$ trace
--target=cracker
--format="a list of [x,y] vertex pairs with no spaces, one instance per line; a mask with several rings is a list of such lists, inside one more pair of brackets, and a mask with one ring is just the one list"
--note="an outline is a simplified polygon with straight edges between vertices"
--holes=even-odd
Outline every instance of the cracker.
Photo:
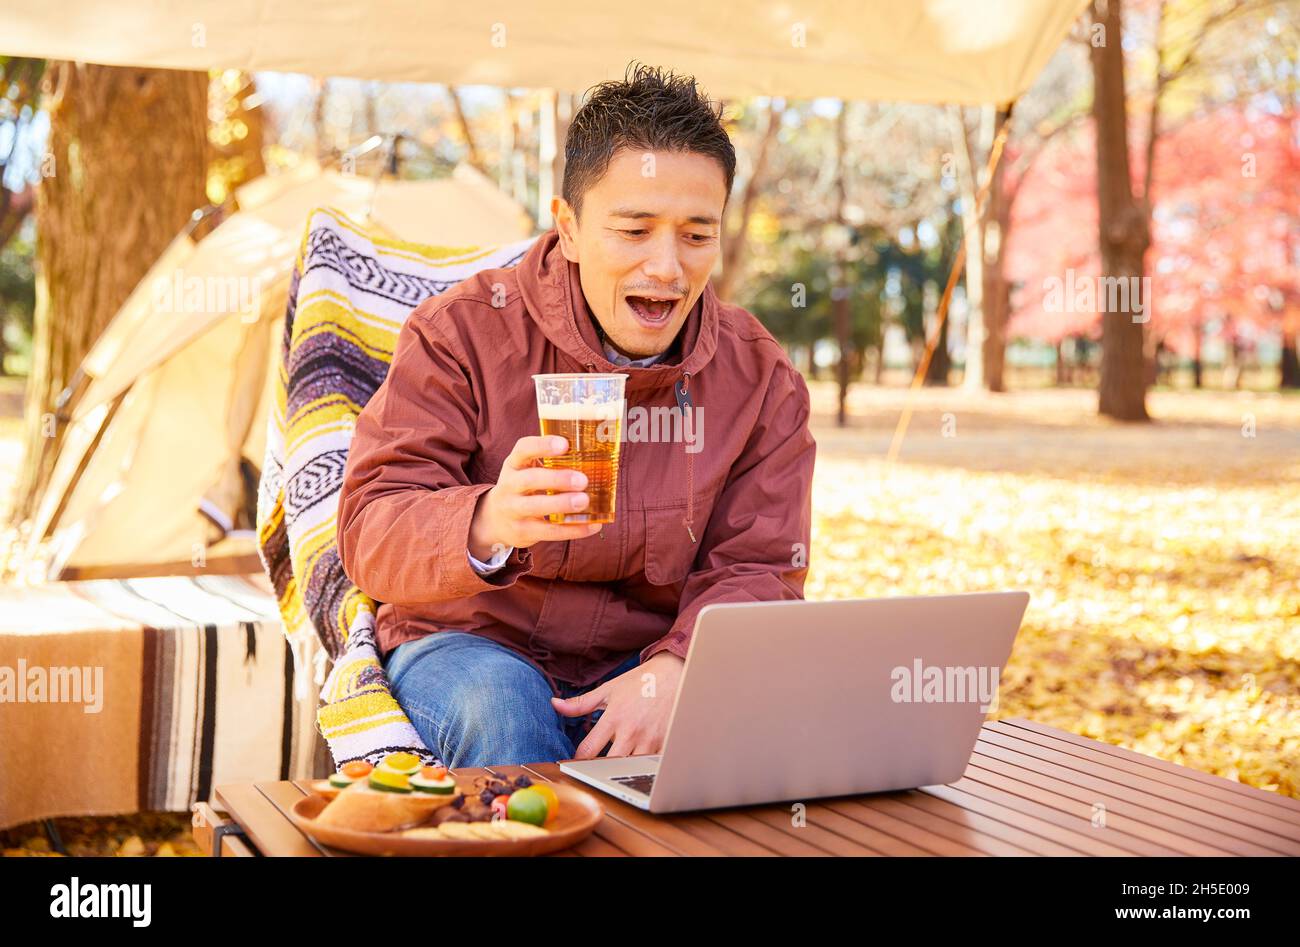
[[513,820],[498,820],[492,824],[500,837],[513,840],[537,837],[549,834],[546,829],[532,824]]

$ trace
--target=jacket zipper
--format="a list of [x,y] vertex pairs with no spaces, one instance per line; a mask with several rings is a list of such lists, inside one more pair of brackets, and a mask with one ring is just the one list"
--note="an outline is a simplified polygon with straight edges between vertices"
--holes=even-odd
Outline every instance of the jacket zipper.
[[557,578],[567,579],[564,572],[569,556],[570,547],[573,540],[566,540],[563,545],[561,562],[557,571]]

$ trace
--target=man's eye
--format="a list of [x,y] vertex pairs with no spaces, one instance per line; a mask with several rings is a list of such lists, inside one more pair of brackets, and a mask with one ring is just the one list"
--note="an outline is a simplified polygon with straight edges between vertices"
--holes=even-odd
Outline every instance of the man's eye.
[[[692,242],[700,244],[707,243],[714,239],[712,235],[687,233],[685,236]],[[647,234],[649,231],[645,229],[621,229],[619,232],[626,235],[635,237]]]

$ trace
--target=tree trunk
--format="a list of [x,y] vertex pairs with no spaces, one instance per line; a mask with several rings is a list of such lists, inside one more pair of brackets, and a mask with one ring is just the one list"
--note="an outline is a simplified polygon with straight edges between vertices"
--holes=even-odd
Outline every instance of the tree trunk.
[[856,381],[860,380],[865,367],[865,350],[860,347],[854,346],[851,351],[850,366],[850,376],[851,380]]
[[[1099,223],[1099,240],[1103,275],[1108,279],[1140,279],[1144,272],[1144,256],[1150,240],[1145,211],[1134,197],[1130,172],[1122,33],[1121,0],[1094,0],[1092,19],[1104,25],[1104,42],[1091,48],[1094,83],[1093,118],[1096,125]],[[1134,312],[1110,310],[1098,294],[1103,310],[1102,352],[1099,385],[1099,413],[1120,420],[1147,420],[1144,324],[1135,320]]]
[[838,390],[837,399],[837,425],[843,427],[847,425],[847,396],[850,380],[850,365],[849,361],[851,346],[850,323],[850,307],[844,271],[845,267],[838,265],[834,268],[832,311],[838,350],[836,378]]
[[1146,350],[1144,355],[1146,372],[1146,379],[1148,387],[1152,387],[1158,384],[1160,373],[1160,357],[1162,349],[1161,345],[1158,341],[1152,344],[1150,336],[1148,336]]
[[1280,388],[1300,388],[1300,358],[1297,353],[1297,334],[1295,328],[1284,325],[1281,338],[1281,369]]
[[[845,264],[846,248],[843,241],[837,241],[836,257],[832,269],[832,316],[837,345],[837,426],[847,426],[847,396],[849,384],[849,354],[851,347],[850,306],[847,268]],[[848,103],[842,100],[835,127],[835,183],[836,197],[834,213],[834,226],[843,228],[846,199],[845,162],[847,115]]]
[[313,106],[313,125],[317,160],[323,164],[331,160],[336,154],[336,150],[328,139],[328,124],[326,120],[327,102],[329,91],[329,79],[317,78],[314,82],[315,98]]
[[[983,249],[983,291],[982,295],[984,322],[983,357],[984,383],[988,391],[1001,392],[1006,390],[1004,372],[1005,366],[1006,330],[1009,313],[1009,284],[1005,277],[1003,248],[1010,219],[1010,205],[1005,192],[1005,162],[999,161],[994,169],[981,221],[980,236]],[[999,109],[993,132],[995,136],[1008,119],[1007,114]]]
[[[0,186],[0,251],[2,251],[26,220],[34,208],[37,188],[31,185],[24,185],[22,190],[15,192],[10,191]],[[6,166],[0,162],[0,173]]]
[[536,218],[539,229],[548,230],[555,226],[551,207],[555,189],[555,171],[557,155],[560,149],[559,144],[562,140],[558,134],[559,93],[554,89],[546,88],[539,91],[538,126],[538,161]]
[[362,90],[363,104],[364,140],[367,140],[373,136],[380,133],[380,125],[377,112],[377,103],[380,89],[378,81],[367,82]]
[[186,224],[193,211],[205,205],[208,75],[203,72],[104,66],[59,61],[48,72],[50,126],[48,148],[54,171],[38,188],[38,286],[32,368],[27,387],[25,453],[14,512],[16,519],[29,515],[49,473],[63,426],[54,422],[55,401],[106,324],[166,246]]
[[527,95],[517,96],[511,92],[507,92],[507,111],[511,130],[510,147],[507,153],[510,192],[514,199],[526,207],[530,206],[527,181],[528,152],[531,148],[532,114]]
[[1197,322],[1194,327],[1194,344],[1192,361],[1193,381],[1193,387],[1200,390],[1203,386],[1203,349],[1204,327],[1203,323]]
[[1244,349],[1234,323],[1230,323],[1230,328],[1226,339],[1225,366],[1223,381],[1223,386],[1231,390],[1236,390],[1240,389],[1242,371],[1244,366]]
[[939,329],[938,336],[930,362],[926,370],[925,385],[947,386],[952,363],[948,348],[948,334],[949,320],[945,318]]
[[962,224],[967,243],[964,281],[967,309],[965,364],[962,384],[965,389],[981,389],[985,386],[984,347],[986,333],[983,298],[984,281],[983,272],[983,254],[973,250],[982,245],[982,225],[976,211],[977,179],[977,149],[973,149],[965,124],[963,108],[958,107],[949,108],[950,131],[953,143],[961,205]]
[[[0,89],[4,89],[5,111],[14,118],[10,124],[10,140],[5,154],[0,157],[0,252],[4,249],[35,208],[36,188],[22,180],[22,176],[11,177],[7,172],[16,154],[15,140],[22,126],[30,122],[24,115],[32,115],[38,111],[42,76],[47,65],[44,60],[7,57],[0,61]],[[6,179],[12,181],[21,190],[11,191],[5,186]],[[4,364],[0,359],[0,373]]]
[[565,144],[575,111],[574,98],[571,92],[556,92],[555,117],[556,154],[553,166],[553,195],[563,195],[563,182],[566,164]]

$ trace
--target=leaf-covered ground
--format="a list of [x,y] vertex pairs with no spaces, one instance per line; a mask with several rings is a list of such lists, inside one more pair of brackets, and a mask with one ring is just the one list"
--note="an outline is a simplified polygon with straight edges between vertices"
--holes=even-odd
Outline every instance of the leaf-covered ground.
[[[1118,425],[1096,419],[1093,392],[1043,390],[992,397],[936,388],[920,392],[899,463],[883,460],[905,396],[900,389],[854,389],[847,429],[833,426],[834,389],[813,382],[814,432],[819,444],[814,500],[814,539],[807,596],[818,599],[1022,588],[1031,592],[1031,604],[1003,681],[998,716],[1021,716],[1262,788],[1300,797],[1300,397],[1207,392],[1157,392],[1150,397],[1153,425]],[[193,855],[186,814],[152,813],[110,818],[55,820],[70,854]],[[42,854],[50,849],[40,825],[0,832],[4,854]]]
[[[1093,395],[1081,392],[1037,392],[999,398],[926,390],[897,464],[883,461],[901,401],[897,392],[862,393],[849,431],[820,427],[809,598],[863,597],[1022,588],[1032,600],[1002,684],[998,716],[1020,716],[1262,788],[1300,797],[1300,398],[1200,393],[1155,394],[1151,404],[1161,423],[1136,426],[1109,424],[1092,417]],[[828,411],[830,391],[819,389],[814,399]]]
[[[60,818],[54,820],[59,843],[69,856],[124,857],[198,856],[203,854],[193,841],[189,813],[150,812],[111,817]],[[0,832],[0,856],[60,856],[41,824],[27,824]]]

